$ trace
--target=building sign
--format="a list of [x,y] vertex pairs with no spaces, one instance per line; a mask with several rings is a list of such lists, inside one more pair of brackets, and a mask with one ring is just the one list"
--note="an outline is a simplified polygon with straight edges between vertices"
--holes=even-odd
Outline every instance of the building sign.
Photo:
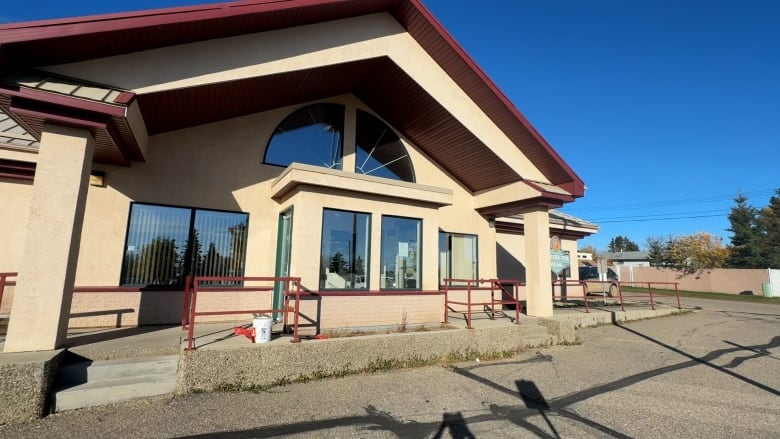
[[559,236],[552,236],[550,242],[551,270],[558,276],[569,276],[570,260],[569,252],[561,249],[561,242]]

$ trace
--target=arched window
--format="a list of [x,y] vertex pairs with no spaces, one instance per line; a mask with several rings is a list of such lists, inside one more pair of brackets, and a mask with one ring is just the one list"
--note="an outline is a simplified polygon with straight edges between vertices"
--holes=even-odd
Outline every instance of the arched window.
[[414,172],[411,161],[404,147],[399,138],[391,128],[379,119],[365,111],[357,110],[356,131],[356,168],[354,172],[410,182],[415,182]]
[[326,167],[333,169],[342,169],[342,150],[345,106],[338,104],[325,103],[308,106],[295,111],[283,120],[276,129],[267,146],[264,163],[282,166],[287,166],[293,162]]
[[[287,166],[294,162],[342,170],[343,138],[345,107],[339,104],[325,103],[312,105],[297,110],[284,119],[276,129],[267,146],[264,163],[274,165]],[[398,135],[386,124],[368,112],[357,110],[356,117],[356,157],[355,172],[363,174],[410,182],[416,181],[411,161]]]

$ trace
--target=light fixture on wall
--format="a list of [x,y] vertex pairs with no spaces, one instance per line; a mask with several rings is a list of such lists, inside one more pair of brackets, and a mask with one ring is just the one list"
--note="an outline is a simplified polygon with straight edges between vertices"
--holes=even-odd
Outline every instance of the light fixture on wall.
[[105,171],[100,171],[92,170],[90,173],[89,184],[92,186],[101,187],[105,187]]
[[488,224],[490,228],[495,228],[496,222],[496,220],[494,216],[490,216],[489,218],[488,216]]

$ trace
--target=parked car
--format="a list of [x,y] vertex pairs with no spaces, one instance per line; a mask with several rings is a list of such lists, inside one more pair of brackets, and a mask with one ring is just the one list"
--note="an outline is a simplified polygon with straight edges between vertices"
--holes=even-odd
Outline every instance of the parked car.
[[579,269],[579,279],[586,282],[583,287],[585,294],[591,293],[598,294],[605,292],[609,297],[613,297],[617,295],[619,286],[618,285],[619,277],[612,269],[608,269],[606,280],[601,282],[597,266],[581,266]]

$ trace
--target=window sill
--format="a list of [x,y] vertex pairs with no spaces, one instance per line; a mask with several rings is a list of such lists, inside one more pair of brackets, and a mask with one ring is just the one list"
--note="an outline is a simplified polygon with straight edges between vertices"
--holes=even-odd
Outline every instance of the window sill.
[[406,199],[433,205],[438,207],[451,205],[453,196],[451,189],[423,185],[384,178],[324,168],[315,166],[293,163],[278,177],[272,186],[272,199],[281,200],[301,186],[315,186],[351,192],[370,194],[374,196],[380,194],[388,197]]

